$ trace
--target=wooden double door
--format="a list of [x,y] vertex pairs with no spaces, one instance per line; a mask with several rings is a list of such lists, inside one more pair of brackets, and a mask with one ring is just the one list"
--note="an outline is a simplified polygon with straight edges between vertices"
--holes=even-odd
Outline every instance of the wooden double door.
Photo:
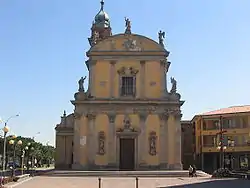
[[135,139],[133,138],[120,138],[120,160],[119,169],[122,170],[127,171],[131,171],[135,169]]

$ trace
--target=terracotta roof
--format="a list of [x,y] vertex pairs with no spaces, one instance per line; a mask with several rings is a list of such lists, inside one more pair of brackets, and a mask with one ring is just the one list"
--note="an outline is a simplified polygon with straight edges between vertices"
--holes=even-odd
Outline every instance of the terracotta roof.
[[202,115],[214,115],[225,114],[240,113],[250,112],[250,105],[245,105],[243,106],[232,106],[227,108],[223,108],[221,109],[208,112],[201,114]]

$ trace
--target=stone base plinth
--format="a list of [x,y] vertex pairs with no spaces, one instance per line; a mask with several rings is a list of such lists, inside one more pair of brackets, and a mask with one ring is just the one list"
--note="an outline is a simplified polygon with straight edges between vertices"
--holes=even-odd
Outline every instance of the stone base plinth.
[[[188,177],[188,170],[179,170],[159,171],[79,171],[75,170],[67,171],[61,171],[55,170],[49,175],[54,176],[60,176],[83,177],[91,176],[100,177]],[[197,176],[200,177],[210,177],[212,176],[201,171],[197,171]]]

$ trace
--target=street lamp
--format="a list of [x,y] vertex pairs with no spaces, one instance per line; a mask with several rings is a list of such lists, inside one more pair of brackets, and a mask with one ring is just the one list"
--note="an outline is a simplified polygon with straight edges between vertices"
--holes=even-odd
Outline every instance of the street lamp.
[[9,131],[9,127],[7,125],[10,119],[14,118],[19,116],[19,114],[11,116],[5,121],[4,125],[3,129],[2,129],[4,133],[4,139],[3,154],[3,159],[2,166],[3,176],[4,174],[6,163],[6,138],[7,134]]
[[228,148],[226,146],[222,146],[220,142],[219,145],[217,148],[219,151],[222,151],[222,156],[220,157],[222,157],[221,161],[221,165],[220,165],[222,169],[222,164],[224,169],[225,167],[225,158],[224,160],[225,156],[225,150]]
[[25,149],[22,150],[21,161],[21,174],[23,175],[24,164],[25,150]]
[[33,158],[31,155],[31,161],[29,160],[30,156],[29,158],[30,154],[30,152],[34,150],[34,146],[33,148],[30,142],[26,144],[28,145],[25,147],[25,149],[27,153],[27,170],[28,172],[31,166],[32,168],[32,162]]
[[[22,145],[22,140],[18,140],[16,143],[15,140],[14,141],[13,139],[8,142],[10,143],[8,144],[13,145],[13,177],[15,177],[15,173],[16,165],[15,166],[16,160],[16,145]],[[14,140],[16,137],[17,136],[14,136]]]

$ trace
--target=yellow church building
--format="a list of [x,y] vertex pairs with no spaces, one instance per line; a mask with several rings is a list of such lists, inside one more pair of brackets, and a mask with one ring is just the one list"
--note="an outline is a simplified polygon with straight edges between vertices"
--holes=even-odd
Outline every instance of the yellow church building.
[[88,79],[89,83],[87,92],[83,86],[86,76],[81,78],[78,82],[79,88],[71,102],[74,106],[74,112],[68,115],[64,112],[60,123],[56,127],[56,157],[55,165],[57,169],[98,170],[182,170],[181,157],[181,112],[180,108],[185,101],[180,100],[181,96],[177,91],[177,81],[171,76],[171,90],[168,92],[166,79],[170,63],[167,59],[170,53],[165,49],[164,44],[165,33],[161,31],[158,32],[159,41],[157,42],[149,38],[133,33],[131,27],[131,23],[129,19],[125,17],[125,32],[113,35],[111,29],[111,23],[108,15],[104,10],[104,2],[101,0],[101,9],[95,17],[91,30],[91,35],[89,39],[90,48],[86,54],[89,59],[85,62],[89,72]]

